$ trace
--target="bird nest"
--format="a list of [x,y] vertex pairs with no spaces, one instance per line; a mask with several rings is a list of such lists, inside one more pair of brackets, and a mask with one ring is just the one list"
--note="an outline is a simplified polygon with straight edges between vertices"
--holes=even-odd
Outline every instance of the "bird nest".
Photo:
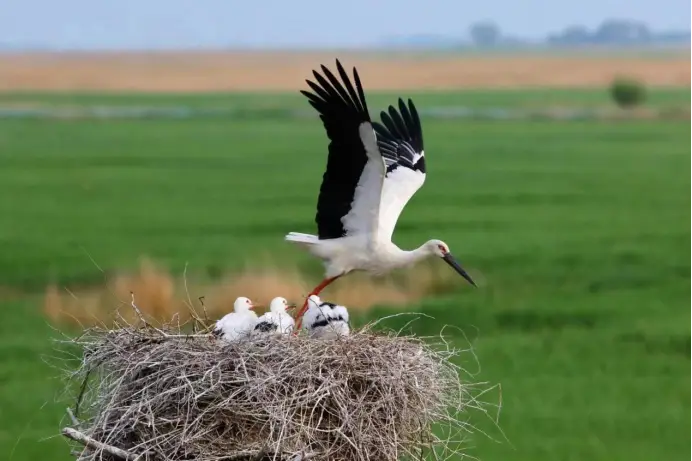
[[451,348],[442,338],[425,339],[388,332],[376,332],[370,326],[339,338],[327,340],[314,339],[304,335],[266,335],[231,343],[223,342],[204,332],[186,334],[179,325],[170,324],[157,327],[141,322],[136,325],[119,325],[117,329],[91,328],[69,343],[80,345],[79,367],[68,374],[77,395],[77,420],[71,412],[73,427],[63,429],[63,435],[82,443],[74,453],[80,460],[308,460],[380,460],[419,459],[430,454],[438,459],[461,454],[459,448],[470,431],[466,412],[477,403],[473,396],[477,384],[461,382],[462,369],[451,361],[462,352]]

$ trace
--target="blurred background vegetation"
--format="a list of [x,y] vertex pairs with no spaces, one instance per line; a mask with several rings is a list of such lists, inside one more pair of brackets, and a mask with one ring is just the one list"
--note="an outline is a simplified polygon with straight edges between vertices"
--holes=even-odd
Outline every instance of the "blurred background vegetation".
[[[487,20],[469,25],[469,38],[416,35],[382,40],[376,54],[349,51],[342,63],[359,66],[373,112],[377,113],[400,97],[413,97],[422,114],[429,171],[427,182],[403,213],[393,241],[406,249],[430,238],[444,239],[480,284],[475,290],[458,281],[445,266],[432,263],[381,281],[357,276],[337,282],[324,294],[351,307],[356,324],[402,310],[429,314],[410,325],[409,332],[437,335],[446,324],[456,346],[473,347],[479,363],[466,364],[478,380],[502,385],[486,401],[503,404],[496,425],[480,413],[470,420],[487,433],[474,436],[470,454],[483,460],[614,460],[689,459],[690,407],[690,145],[689,32],[656,31],[642,22],[610,20],[595,28],[569,26],[538,41],[514,37]],[[320,122],[297,92],[314,66],[331,63],[340,53],[258,52],[251,58],[218,51],[219,69],[202,66],[196,54],[78,53],[0,53],[0,231],[0,459],[67,461],[70,451],[58,434],[67,403],[58,399],[63,385],[50,357],[60,330],[73,335],[84,325],[107,318],[135,292],[139,308],[165,319],[202,295],[213,316],[228,312],[235,296],[243,294],[265,301],[278,294],[297,299],[320,278],[321,264],[282,240],[287,231],[313,232],[316,199],[326,159],[326,139]],[[416,74],[424,86],[396,84]],[[160,91],[171,81],[189,91]],[[207,79],[218,74],[218,84],[205,89]],[[402,326],[408,319],[392,319],[387,326]],[[149,78],[139,85],[132,76]]]

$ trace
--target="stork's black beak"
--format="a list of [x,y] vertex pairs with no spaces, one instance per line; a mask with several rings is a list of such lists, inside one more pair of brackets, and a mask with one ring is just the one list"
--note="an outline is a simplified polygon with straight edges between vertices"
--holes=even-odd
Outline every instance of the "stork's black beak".
[[447,254],[441,258],[454,269],[458,273],[468,281],[473,287],[477,286],[470,276],[461,266],[452,255],[451,253],[447,253]]

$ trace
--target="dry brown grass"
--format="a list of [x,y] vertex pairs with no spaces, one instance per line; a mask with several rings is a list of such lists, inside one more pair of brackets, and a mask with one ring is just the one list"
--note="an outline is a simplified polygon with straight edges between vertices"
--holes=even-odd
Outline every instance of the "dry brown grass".
[[514,56],[415,55],[334,51],[328,52],[212,52],[107,53],[0,54],[0,91],[28,90],[182,92],[296,90],[303,86],[312,69],[324,63],[332,65],[336,55],[349,67],[356,65],[369,90],[539,87],[602,87],[610,83],[615,76],[626,75],[641,80],[650,86],[690,86],[690,52],[663,56],[538,56],[534,55]]
[[[267,305],[274,296],[282,296],[296,303],[300,302],[319,281],[302,273],[294,266],[280,267],[268,260],[261,264],[249,265],[240,272],[223,277],[220,281],[212,283],[196,282],[188,277],[176,276],[144,257],[138,270],[133,273],[121,273],[108,278],[103,286],[77,290],[51,285],[47,287],[44,302],[44,313],[54,323],[74,323],[84,325],[110,321],[117,306],[130,305],[132,292],[139,308],[153,318],[161,321],[169,319],[176,313],[184,319],[189,315],[189,305],[199,312],[202,306],[198,298],[204,297],[203,302],[210,318],[217,318],[231,311],[235,299],[239,296],[246,296],[263,305]],[[375,305],[409,305],[432,293],[439,292],[459,283],[458,276],[448,268],[436,261],[407,270],[398,272],[389,277],[376,279],[360,273],[350,274],[323,291],[324,299],[335,300],[351,309],[368,309]]]

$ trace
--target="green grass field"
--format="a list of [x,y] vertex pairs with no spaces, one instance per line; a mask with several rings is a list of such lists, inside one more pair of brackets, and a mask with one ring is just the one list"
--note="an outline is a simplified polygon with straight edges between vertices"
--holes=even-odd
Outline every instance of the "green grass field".
[[[218,94],[214,93],[186,95],[172,94],[110,94],[86,93],[78,94],[17,92],[19,93],[0,93],[0,106],[22,103],[27,104],[74,105],[141,106],[184,106],[196,108],[226,108],[230,106],[239,109],[278,109],[295,108],[311,110],[299,93],[272,93],[260,94],[246,93]],[[607,89],[603,89],[581,89],[485,90],[454,92],[405,92],[407,97],[413,97],[422,108],[440,106],[462,106],[475,108],[490,107],[512,107],[529,108],[558,106],[583,107],[612,105]],[[668,88],[649,91],[647,97],[647,105],[654,107],[689,107],[690,89]],[[378,110],[395,102],[401,92],[380,92],[367,95],[371,111]]]
[[[689,121],[551,122],[424,120],[429,179],[403,213],[394,240],[403,247],[411,247],[431,238],[442,238],[483,283],[476,291],[460,281],[458,291],[410,307],[437,317],[418,321],[413,330],[436,334],[445,323],[458,326],[471,336],[482,368],[476,379],[502,384],[501,433],[477,414],[474,421],[498,441],[477,434],[471,454],[483,460],[689,460],[690,406],[690,179]],[[146,253],[179,273],[188,262],[190,272],[202,274],[235,269],[254,254],[269,251],[288,262],[311,268],[317,279],[321,265],[282,240],[285,231],[312,231],[316,197],[325,161],[325,137],[318,121],[266,119],[240,120],[205,120],[77,121],[0,120],[0,293],[4,318],[0,325],[0,459],[50,461],[70,460],[66,444],[57,434],[65,406],[53,403],[61,385],[41,357],[51,353],[53,332],[40,313],[41,297],[46,283],[101,283],[102,275],[86,255],[85,250],[104,268],[136,267],[138,257]],[[514,105],[544,105],[540,92],[506,92],[421,95],[419,104]],[[233,100],[250,106],[296,104],[290,96],[123,97],[122,101],[167,104],[221,104]],[[118,98],[93,96],[4,95],[0,101],[94,102],[118,103]],[[598,93],[560,92],[551,101],[603,102],[607,99]],[[652,101],[689,101],[689,90],[652,94]],[[370,106],[375,109],[385,98],[379,95]],[[381,305],[371,315],[392,311]]]

